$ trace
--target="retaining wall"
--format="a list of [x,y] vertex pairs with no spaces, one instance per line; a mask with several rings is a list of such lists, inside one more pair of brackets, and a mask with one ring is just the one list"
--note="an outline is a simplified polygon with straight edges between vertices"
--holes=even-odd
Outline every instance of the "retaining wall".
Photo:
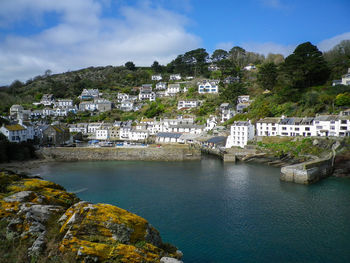
[[117,148],[113,147],[109,148],[99,147],[101,148],[77,147],[56,147],[52,148],[41,148],[38,153],[41,154],[46,158],[52,158],[56,160],[63,161],[97,160],[134,160],[157,161],[176,161],[199,160],[201,159],[201,151],[187,147],[166,147],[128,148]]

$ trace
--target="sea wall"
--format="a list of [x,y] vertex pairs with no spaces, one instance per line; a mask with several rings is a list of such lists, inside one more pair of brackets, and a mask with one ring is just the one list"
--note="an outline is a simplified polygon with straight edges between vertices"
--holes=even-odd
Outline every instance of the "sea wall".
[[331,155],[326,158],[310,161],[299,164],[287,166],[281,168],[281,172],[280,179],[283,181],[292,182],[302,184],[310,184],[318,181],[332,174],[333,168],[333,155]]
[[201,154],[200,150],[191,148],[186,146],[182,147],[173,146],[175,147],[167,146],[169,147],[154,147],[134,148],[130,147],[126,148],[104,147],[95,148],[91,147],[56,147],[42,148],[37,152],[45,158],[50,158],[61,161],[71,161],[94,160],[131,160],[154,161],[176,161],[199,160],[201,159]]

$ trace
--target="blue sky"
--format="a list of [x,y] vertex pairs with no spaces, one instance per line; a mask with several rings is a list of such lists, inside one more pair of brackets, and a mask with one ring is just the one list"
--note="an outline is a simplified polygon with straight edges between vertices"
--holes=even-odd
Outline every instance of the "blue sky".
[[121,65],[130,60],[137,65],[150,65],[155,59],[165,65],[178,55],[195,48],[204,47],[209,53],[218,48],[229,49],[236,45],[241,46],[247,50],[266,54],[271,53],[281,53],[286,56],[291,53],[298,44],[309,41],[318,46],[320,50],[327,51],[344,39],[350,39],[350,0],[247,0],[243,1],[221,0],[106,0],[0,0],[0,85],[6,85],[17,79],[24,81],[37,75],[43,74],[46,69],[50,69],[55,73],[78,69],[90,66]]

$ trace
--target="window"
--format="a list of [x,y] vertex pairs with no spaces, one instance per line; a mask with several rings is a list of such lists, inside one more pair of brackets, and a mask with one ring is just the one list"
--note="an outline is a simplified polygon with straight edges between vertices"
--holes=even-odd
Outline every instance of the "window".
[[282,127],[282,130],[287,130],[287,128],[286,127]]
[[299,131],[299,128],[295,128],[295,131]]
[[310,131],[310,127],[305,127],[305,131]]

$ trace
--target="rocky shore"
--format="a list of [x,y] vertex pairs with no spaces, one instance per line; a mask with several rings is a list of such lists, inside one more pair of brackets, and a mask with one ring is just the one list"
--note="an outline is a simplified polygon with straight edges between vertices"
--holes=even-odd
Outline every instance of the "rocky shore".
[[64,188],[54,183],[34,178],[2,171],[0,177],[0,254],[1,262],[126,262],[181,262],[182,253],[174,246],[162,242],[159,232],[144,219],[118,207],[106,204],[93,204],[79,200],[74,194],[66,192]]

